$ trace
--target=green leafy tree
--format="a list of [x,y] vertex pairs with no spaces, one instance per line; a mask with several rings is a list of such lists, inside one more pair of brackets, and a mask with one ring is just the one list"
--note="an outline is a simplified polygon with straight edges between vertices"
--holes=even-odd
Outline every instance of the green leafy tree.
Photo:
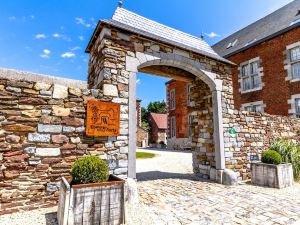
[[142,107],[141,109],[142,125],[143,128],[148,130],[150,129],[150,125],[148,121],[148,120],[150,113],[157,113],[166,114],[167,112],[167,106],[165,102],[166,101],[157,101],[153,102],[150,102],[147,107],[147,108]]

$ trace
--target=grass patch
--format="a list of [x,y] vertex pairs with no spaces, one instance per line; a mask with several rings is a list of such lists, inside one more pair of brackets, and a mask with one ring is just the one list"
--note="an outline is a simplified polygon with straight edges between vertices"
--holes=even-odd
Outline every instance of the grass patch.
[[145,159],[154,158],[156,155],[154,153],[142,152],[136,152],[136,158],[139,159]]

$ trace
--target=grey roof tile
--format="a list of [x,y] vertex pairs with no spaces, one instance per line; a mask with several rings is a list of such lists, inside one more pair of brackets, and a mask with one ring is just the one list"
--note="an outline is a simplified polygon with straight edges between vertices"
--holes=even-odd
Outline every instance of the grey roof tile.
[[[104,23],[135,33],[169,44],[191,51],[197,53],[207,56],[220,61],[232,64],[231,62],[225,59],[220,56],[202,39],[180,31],[146,18],[127,10],[123,8],[118,7],[113,15],[112,19],[108,20],[101,20],[100,23]],[[88,44],[87,51],[88,52],[91,43]]]
[[[300,19],[300,15],[298,15],[300,8],[300,0],[295,0],[290,3],[274,12],[261,19],[238,31],[217,43],[212,48],[220,55],[224,57],[228,57],[239,52],[240,51],[256,45],[265,40],[281,33],[299,26],[300,22],[290,25],[297,20]],[[228,44],[235,41],[237,40],[236,44],[232,48],[227,48]]]

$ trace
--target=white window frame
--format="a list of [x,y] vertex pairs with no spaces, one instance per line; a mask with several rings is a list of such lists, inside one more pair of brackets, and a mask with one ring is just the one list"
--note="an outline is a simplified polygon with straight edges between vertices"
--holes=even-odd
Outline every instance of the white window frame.
[[170,90],[170,110],[175,110],[176,103],[175,100],[175,89],[171,89],[173,90]]
[[192,134],[193,134],[192,130],[193,126],[192,127],[193,123],[193,116],[191,112],[189,115],[188,113],[188,137],[191,138],[192,138]]
[[284,69],[287,70],[287,75],[286,80],[291,82],[295,82],[300,81],[300,75],[299,73],[298,77],[295,77],[293,73],[293,66],[298,65],[300,66],[300,58],[298,59],[293,60],[292,57],[292,51],[295,49],[299,48],[300,51],[300,41],[298,42],[297,42],[287,46],[286,49],[286,59],[284,63],[285,63]]
[[[264,101],[255,101],[257,102],[253,102],[242,104],[241,109],[241,110],[246,111],[253,112],[264,113],[264,110],[266,106],[263,102]],[[253,110],[254,108],[255,107],[261,107],[261,111],[257,111]],[[247,108],[252,108],[252,110],[248,110]]]
[[193,103],[191,93],[192,85],[190,84],[188,84],[187,89],[187,104],[188,106],[192,106]]
[[291,99],[288,100],[288,104],[292,105],[291,106],[290,111],[289,109],[289,114],[294,116],[295,117],[300,118],[300,111],[298,112],[297,113],[297,109],[296,105],[297,101],[300,101],[300,94],[296,94],[294,95],[291,96]]
[[172,116],[170,119],[170,136],[171,140],[172,138],[176,138],[176,120],[175,116]]
[[[240,87],[239,91],[242,93],[245,93],[257,91],[262,89],[264,85],[263,81],[262,83],[263,71],[262,64],[259,56],[250,60],[244,62],[240,64],[239,68],[238,68],[240,72],[238,82],[240,83]],[[249,89],[245,89],[244,86],[244,80],[246,79],[250,79],[250,85],[252,85],[252,87]],[[260,81],[258,87],[253,87],[253,80],[252,79],[257,76]],[[252,73],[251,70],[251,65],[255,64],[253,63],[257,63],[258,65],[257,69],[257,73]],[[248,75],[244,75],[243,73],[243,69],[245,66],[249,66],[249,70],[250,70]]]

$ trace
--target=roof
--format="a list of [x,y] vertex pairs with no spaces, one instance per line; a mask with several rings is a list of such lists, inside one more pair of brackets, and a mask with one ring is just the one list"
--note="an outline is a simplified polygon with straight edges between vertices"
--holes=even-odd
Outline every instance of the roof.
[[159,129],[167,129],[167,114],[166,114],[150,113],[151,118],[152,118],[154,123],[156,124]]
[[[300,0],[295,0],[290,3],[274,12],[261,19],[238,31],[217,43],[212,47],[216,52],[223,57],[228,57],[242,51],[252,47],[281,34],[297,27],[300,26]],[[232,47],[228,48],[231,42]]]
[[[180,31],[146,18],[118,6],[111,20],[102,20],[98,23],[96,30],[101,29],[101,25],[107,24],[130,32],[134,33],[156,40],[190,51],[207,56],[214,59],[231,64],[231,62],[221,57],[202,39]],[[86,49],[86,52],[89,52],[95,40],[94,35],[99,35],[99,32],[94,32],[94,33]]]

